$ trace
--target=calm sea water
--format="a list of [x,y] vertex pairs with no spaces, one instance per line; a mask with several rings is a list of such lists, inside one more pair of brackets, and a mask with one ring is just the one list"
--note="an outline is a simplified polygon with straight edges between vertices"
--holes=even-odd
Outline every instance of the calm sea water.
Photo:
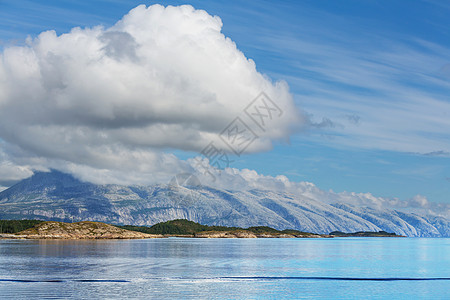
[[28,299],[33,298],[81,298],[92,299],[127,298],[184,299],[188,298],[209,299],[219,298],[246,299],[264,298],[275,299],[315,298],[338,299],[418,299],[450,299],[450,239],[394,238],[279,239],[201,239],[172,238],[168,239],[84,241],[16,240],[0,240],[0,298]]

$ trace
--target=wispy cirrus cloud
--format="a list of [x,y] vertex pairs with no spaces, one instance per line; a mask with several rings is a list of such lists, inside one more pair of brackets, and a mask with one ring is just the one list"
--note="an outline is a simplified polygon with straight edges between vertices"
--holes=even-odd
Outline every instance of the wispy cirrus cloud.
[[[356,53],[349,52],[342,57],[333,53],[321,55],[324,66],[299,66],[302,70],[306,69],[322,78],[320,82],[312,78],[304,77],[299,81],[290,85],[302,85],[302,106],[317,117],[328,118],[334,122],[344,124],[343,112],[359,116],[358,124],[347,124],[343,127],[329,128],[328,133],[336,137],[335,142],[354,147],[420,153],[448,153],[450,146],[450,120],[449,116],[450,106],[447,96],[450,92],[450,83],[439,78],[433,72],[443,62],[450,59],[445,53],[441,53],[441,58],[432,55],[426,56],[418,50],[406,55],[401,49],[398,54],[385,55],[380,52],[355,59]],[[426,59],[433,61],[427,69],[423,66],[414,66],[407,68],[413,61],[421,65]]]
[[[298,17],[301,21],[291,25],[291,19],[280,20],[278,29],[268,28],[262,29],[263,34],[253,37],[258,48],[265,51],[268,58],[281,67],[269,74],[274,77],[282,77],[287,80],[296,96],[296,100],[306,111],[314,116],[314,124],[323,119],[341,126],[326,126],[326,137],[333,137],[333,145],[355,148],[385,150],[414,153],[448,153],[450,149],[450,102],[448,96],[450,92],[450,80],[444,75],[446,68],[450,61],[450,49],[444,45],[428,41],[413,34],[389,32],[361,26],[365,23],[353,16],[345,17],[311,9],[301,13]],[[311,135],[310,139],[316,142],[329,144],[328,140],[323,140],[323,129],[316,135]],[[357,122],[347,116],[358,116]],[[369,19],[365,25],[372,24]]]

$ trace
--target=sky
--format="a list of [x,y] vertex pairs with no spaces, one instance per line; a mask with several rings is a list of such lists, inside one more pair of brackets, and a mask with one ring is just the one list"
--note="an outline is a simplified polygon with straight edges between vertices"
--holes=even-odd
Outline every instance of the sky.
[[[163,181],[180,172],[191,172],[197,165],[194,158],[203,158],[209,143],[228,155],[229,174],[239,174],[250,181],[257,177],[292,182],[310,182],[324,191],[366,193],[384,198],[418,202],[422,199],[450,204],[450,19],[450,6],[444,1],[122,1],[19,1],[0,1],[0,186],[7,187],[32,174],[32,170],[54,168],[70,172],[84,179],[104,183],[124,182],[142,184],[152,181]],[[237,123],[250,128],[250,142],[237,150],[224,140]],[[262,126],[251,111],[258,102],[271,105],[273,116]],[[222,178],[225,188],[235,184]],[[188,4],[193,7],[163,8]]]

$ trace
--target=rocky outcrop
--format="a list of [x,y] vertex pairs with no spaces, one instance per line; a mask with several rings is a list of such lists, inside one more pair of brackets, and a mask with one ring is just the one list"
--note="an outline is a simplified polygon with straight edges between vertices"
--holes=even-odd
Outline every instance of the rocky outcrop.
[[132,231],[121,229],[114,226],[98,222],[92,222],[88,221],[73,223],[67,223],[50,221],[39,224],[32,228],[25,230],[13,235],[8,235],[9,238],[40,239],[142,239],[164,237],[161,235],[155,235]]

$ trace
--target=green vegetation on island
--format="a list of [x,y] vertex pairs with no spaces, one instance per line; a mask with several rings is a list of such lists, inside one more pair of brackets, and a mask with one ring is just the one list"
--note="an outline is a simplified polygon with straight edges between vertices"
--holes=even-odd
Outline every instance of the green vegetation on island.
[[329,234],[330,235],[338,237],[404,237],[395,233],[389,233],[385,231],[371,232],[367,231],[363,231],[352,233],[346,233],[338,231],[334,231]]
[[31,228],[38,224],[44,222],[40,220],[30,220],[24,219],[26,220],[0,220],[0,233],[12,234],[15,233]]
[[249,233],[263,237],[264,235],[268,236],[284,236],[301,237],[316,236],[315,234],[294,230],[288,229],[280,231],[270,227],[264,226],[258,226],[246,228],[246,229],[238,227],[214,226],[202,225],[195,222],[183,219],[175,220],[159,223],[150,227],[144,226],[136,226],[128,225],[118,226],[119,228],[151,234],[156,234],[180,236],[197,236],[201,233],[202,238],[207,233],[213,235],[217,233],[222,233],[227,232],[234,233],[238,232],[243,233]]
[[175,220],[158,223],[150,227],[146,226],[122,225],[114,225],[123,229],[141,232],[151,234],[178,235],[193,235],[196,233],[206,231],[227,231],[241,229],[237,227],[214,226],[202,225],[198,223],[184,219],[177,219]]

